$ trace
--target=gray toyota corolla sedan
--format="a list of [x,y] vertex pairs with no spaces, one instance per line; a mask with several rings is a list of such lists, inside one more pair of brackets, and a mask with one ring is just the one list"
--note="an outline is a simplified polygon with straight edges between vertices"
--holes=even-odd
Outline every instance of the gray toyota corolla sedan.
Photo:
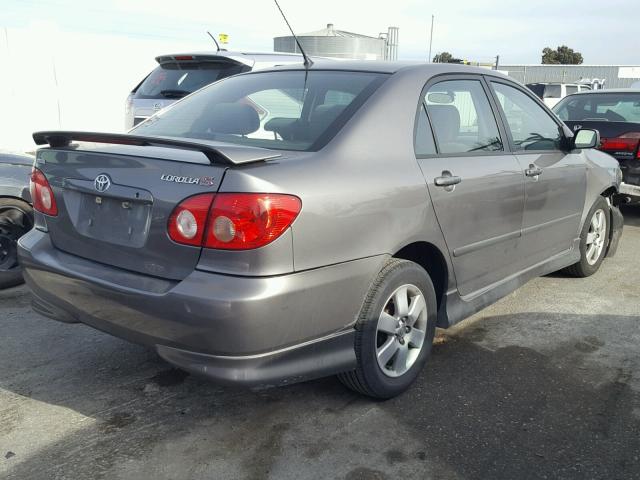
[[183,99],[125,135],[58,131],[34,133],[35,142],[50,145],[38,151],[31,182],[36,228],[21,239],[19,253],[37,312],[64,322],[81,322],[128,340],[150,345],[168,362],[217,381],[249,385],[277,385],[336,373],[350,388],[372,397],[389,398],[408,388],[428,359],[436,326],[446,328],[499,299],[534,277],[563,269],[577,277],[596,273],[604,258],[615,253],[623,222],[616,204],[621,176],[616,160],[594,149],[600,140],[597,131],[581,130],[574,136],[528,89],[495,72],[465,66],[362,62],[317,62],[309,68],[290,66],[243,74],[219,81]]

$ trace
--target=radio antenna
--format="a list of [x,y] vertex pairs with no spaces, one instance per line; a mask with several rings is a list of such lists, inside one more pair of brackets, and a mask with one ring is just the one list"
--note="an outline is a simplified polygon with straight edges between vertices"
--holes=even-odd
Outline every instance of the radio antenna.
[[306,54],[299,41],[288,21],[284,13],[279,5],[277,0],[274,0],[275,3],[283,18],[291,33],[294,38],[298,48],[302,54],[304,61],[304,65],[307,70],[314,64],[311,60]]
[[218,53],[221,50],[219,45],[217,41],[213,35],[208,31],[206,33],[209,35],[216,45]]

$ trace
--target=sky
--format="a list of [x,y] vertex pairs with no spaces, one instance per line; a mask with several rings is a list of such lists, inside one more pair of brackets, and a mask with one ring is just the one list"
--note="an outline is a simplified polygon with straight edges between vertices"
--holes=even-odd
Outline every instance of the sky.
[[[124,102],[128,92],[155,66],[154,57],[163,53],[211,49],[213,45],[205,32],[229,34],[229,49],[251,51],[272,51],[274,36],[288,35],[287,28],[272,0],[0,0],[0,89],[9,95],[0,118],[0,149],[21,150],[34,148],[29,136],[34,130],[50,128],[121,131],[124,126]],[[428,2],[413,0],[333,0],[309,1],[279,0],[294,30],[301,33],[321,29],[331,22],[339,29],[375,36],[392,26],[399,27],[399,60],[427,60],[431,17],[435,15],[432,55],[447,50],[457,57],[473,61],[490,62],[499,54],[501,64],[540,63],[541,49],[565,44],[581,52],[586,64],[619,64],[640,65],[640,39],[637,35],[638,16],[632,13],[637,0],[610,0],[597,4],[583,0],[517,2],[504,0]]]
[[[335,0],[307,1],[281,0],[281,5],[297,32],[314,31],[332,22],[337,28],[375,36],[391,25],[400,27],[400,59],[423,59],[427,57],[431,15],[435,15],[433,52],[449,51],[458,57],[482,61],[500,55],[504,63],[537,63],[544,47],[565,44],[582,52],[587,64],[640,64],[640,40],[637,33],[638,17],[624,12],[636,11],[637,0],[610,0],[596,3],[583,0],[539,0],[526,2],[501,0],[467,0],[430,2],[413,0]],[[28,27],[35,22],[48,22],[65,31],[72,32],[115,35],[130,38],[190,44],[196,47],[206,47],[211,44],[204,35],[205,30],[229,34],[232,48],[251,50],[271,50],[273,36],[289,34],[272,1],[261,0],[0,0],[0,27]]]

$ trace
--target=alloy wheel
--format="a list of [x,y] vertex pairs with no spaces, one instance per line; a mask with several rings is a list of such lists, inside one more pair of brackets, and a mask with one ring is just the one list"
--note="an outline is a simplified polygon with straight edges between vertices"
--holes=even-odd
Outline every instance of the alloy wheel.
[[427,306],[423,295],[419,288],[411,284],[405,284],[396,289],[387,300],[378,320],[376,336],[376,355],[379,367],[386,376],[393,377],[398,377],[407,372],[416,361],[423,347],[427,325]]
[[602,209],[598,209],[593,215],[591,220],[589,229],[586,240],[586,259],[589,265],[594,265],[600,257],[605,245],[607,222],[605,213]]

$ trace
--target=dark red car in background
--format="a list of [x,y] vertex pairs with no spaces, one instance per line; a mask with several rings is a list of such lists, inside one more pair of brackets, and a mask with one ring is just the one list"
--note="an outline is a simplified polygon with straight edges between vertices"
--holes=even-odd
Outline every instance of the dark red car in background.
[[623,182],[620,188],[620,193],[629,196],[632,203],[640,203],[640,89],[613,89],[584,92],[568,95],[552,109],[572,130],[576,131],[583,128],[599,130],[601,137],[601,150],[613,156],[619,161],[623,176]]

